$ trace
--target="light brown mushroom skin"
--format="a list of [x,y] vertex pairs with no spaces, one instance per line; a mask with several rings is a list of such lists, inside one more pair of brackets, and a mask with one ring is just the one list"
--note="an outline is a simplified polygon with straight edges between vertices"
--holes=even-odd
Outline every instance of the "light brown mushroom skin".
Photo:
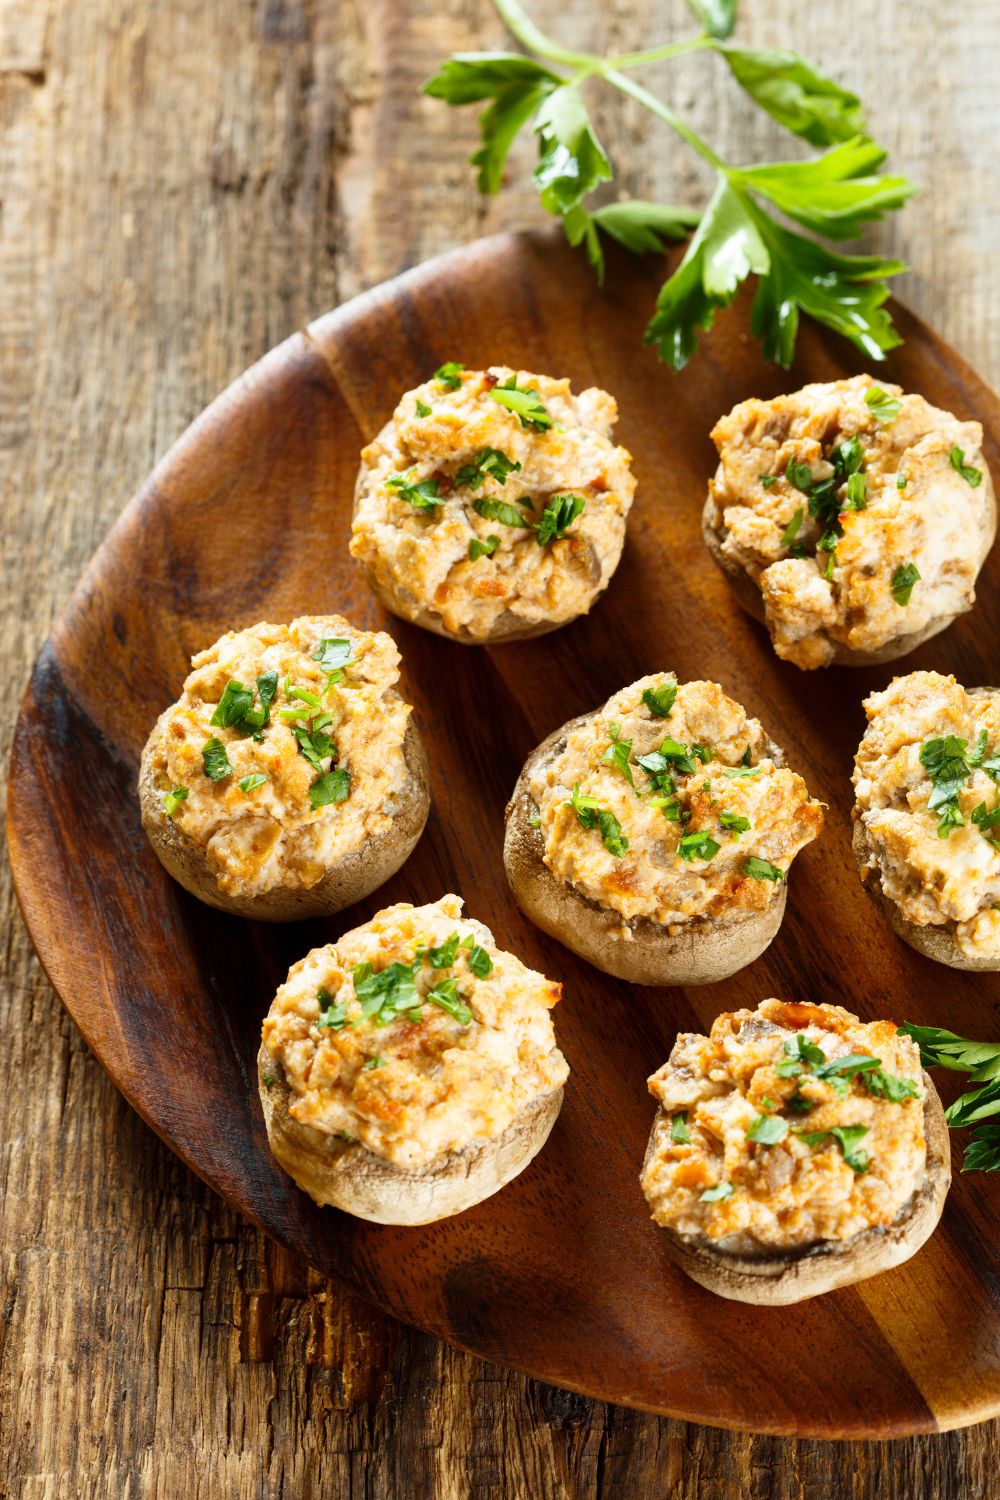
[[289,1112],[291,1093],[284,1070],[262,1044],[258,1056],[259,1091],[269,1143],[276,1159],[293,1180],[319,1205],[336,1207],[354,1216],[378,1223],[417,1226],[452,1216],[493,1195],[524,1170],[545,1143],[559,1113],[563,1096],[562,1087],[534,1099],[499,1136],[440,1157],[417,1170],[393,1165],[361,1145],[296,1121]]
[[[364,574],[369,585],[385,609],[394,615],[431,632],[460,644],[478,646],[498,644],[530,639],[546,634],[570,624],[573,620],[527,622],[507,608],[499,615],[485,635],[473,635],[465,625],[455,630],[447,630],[439,613],[429,608],[407,589],[398,587],[394,590],[385,587],[362,561],[355,559]],[[356,481],[352,515],[356,515],[361,493],[368,476],[365,468],[361,465]],[[394,425],[391,419],[380,431],[375,441],[387,441]],[[591,602],[591,609],[601,596],[602,589]]]
[[[713,497],[708,495],[702,513],[702,535],[709,553],[731,586],[739,604],[753,619],[766,626],[766,615],[760,589],[739,562],[721,550],[724,534],[716,527],[721,515]],[[834,654],[830,664],[857,667],[868,667],[896,660],[913,652],[924,642],[948,628],[959,615],[953,614],[930,621],[920,630],[901,633],[873,652],[854,651],[838,642],[831,642]],[[984,496],[987,505],[980,560],[981,567],[993,545],[997,529],[997,509],[995,493],[990,472],[983,469]]]
[[[784,1254],[769,1250],[758,1255],[724,1249],[724,1243],[684,1236],[669,1228],[658,1225],[666,1252],[693,1280],[721,1297],[763,1306],[786,1306],[863,1280],[904,1263],[919,1250],[939,1223],[951,1179],[950,1141],[941,1101],[926,1071],[921,1075],[925,1091],[924,1122],[927,1155],[924,1181],[900,1217],[889,1226],[868,1229],[845,1241],[825,1241]],[[656,1150],[660,1133],[670,1130],[671,1120],[662,1109],[657,1112],[647,1149],[646,1162]]]
[[[540,928],[603,971],[636,984],[657,986],[700,985],[720,981],[754,961],[767,948],[779,929],[785,908],[787,882],[782,882],[768,908],[761,912],[738,912],[732,917],[694,921],[676,934],[648,918],[624,919],[620,913],[594,902],[570,884],[557,878],[544,862],[544,837],[529,821],[539,813],[529,789],[534,770],[563,751],[568,736],[592,717],[586,715],[573,719],[547,737],[528,757],[506,809],[504,864],[510,886],[521,910]],[[778,765],[783,764],[783,752],[769,741],[765,747]],[[632,937],[621,935],[625,927]]]
[[[953,920],[942,924],[915,924],[903,916],[895,902],[885,895],[874,862],[874,852],[864,824],[855,805],[852,814],[852,851],[865,890],[898,937],[924,956],[950,967],[973,972],[1000,972],[1000,960],[988,957],[978,957],[966,954],[957,943],[955,935],[956,924]],[[966,690],[970,697],[1000,697],[1000,689],[993,687],[979,687]]]
[[428,766],[422,740],[411,717],[402,748],[408,776],[395,799],[391,825],[337,862],[316,885],[306,888],[280,885],[257,895],[235,896],[223,892],[200,844],[183,833],[163,809],[163,796],[154,783],[153,754],[165,725],[167,711],[158,719],[142,753],[139,783],[140,807],[143,827],[161,864],[180,885],[209,906],[256,920],[279,922],[333,914],[355,903],[386,882],[408,858],[424,829],[430,806]]

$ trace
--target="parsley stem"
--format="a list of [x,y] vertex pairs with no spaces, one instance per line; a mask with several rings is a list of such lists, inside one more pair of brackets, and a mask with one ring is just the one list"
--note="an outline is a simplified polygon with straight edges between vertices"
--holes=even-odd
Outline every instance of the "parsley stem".
[[645,50],[612,57],[607,60],[606,66],[615,69],[640,67],[686,54],[690,52],[715,47],[714,39],[706,35],[700,35],[683,41]]
[[530,18],[518,0],[493,0],[494,6],[509,31],[526,48],[539,56],[575,69],[583,68],[589,72],[603,70],[603,60],[591,54],[582,53],[563,48],[546,37]]
[[728,175],[729,167],[712,149],[709,144],[668,106],[647,90],[614,68],[609,67],[602,69],[602,76],[611,84],[643,105],[668,125],[708,163],[718,172]]

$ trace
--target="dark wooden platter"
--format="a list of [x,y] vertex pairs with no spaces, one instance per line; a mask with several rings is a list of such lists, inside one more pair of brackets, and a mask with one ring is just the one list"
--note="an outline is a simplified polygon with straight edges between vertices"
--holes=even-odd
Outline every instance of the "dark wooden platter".
[[[721,319],[703,354],[681,377],[670,374],[640,342],[663,266],[616,256],[603,293],[580,257],[552,235],[496,237],[439,259],[327,315],[268,355],[218,399],[170,451],[126,509],[88,568],[40,656],[22,706],[13,751],[9,807],[10,854],[23,913],[45,968],[87,1041],[141,1117],[212,1187],[276,1238],[398,1316],[493,1359],[590,1395],[711,1424],[801,1436],[895,1436],[961,1426],[1000,1413],[1000,1181],[957,1175],[939,1232],[911,1263],[878,1279],[787,1310],[756,1309],[719,1300],[691,1283],[664,1257],[637,1182],[653,1108],[644,1079],[666,1057],[677,1029],[706,1028],[718,1012],[776,995],[842,1002],[862,1015],[940,1023],[976,1037],[996,1036],[1000,979],[944,970],[899,943],[863,896],[849,851],[850,768],[864,722],[861,697],[890,679],[892,668],[805,674],[775,659],[764,631],[742,614],[700,543],[699,514],[713,458],[708,429],[737,400],[856,372],[862,365],[844,343],[807,323],[792,371],[766,366],[749,334],[745,303]],[[573,1070],[562,1115],[543,1154],[503,1193],[458,1218],[422,1229],[383,1229],[314,1206],[271,1161],[257,1098],[254,1063],[262,1015],[291,962],[394,900],[432,900],[452,889],[525,961],[565,982],[556,1031]],[[504,806],[526,753],[550,730],[646,671],[717,679],[759,716],[831,811],[823,837],[797,860],[783,929],[765,956],[729,981],[698,991],[637,990],[597,972],[533,928],[515,909],[500,863]],[[419,849],[391,883],[341,918],[276,928],[253,925],[200,906],[163,873],[140,830],[135,784],[139,752],[155,715],[177,695],[191,655],[231,627],[331,609],[395,635],[404,656],[403,693],[415,704],[431,755],[433,810]],[[383,615],[346,552],[357,452],[389,416],[399,393],[450,357],[474,367],[500,361],[608,387],[620,401],[619,437],[634,453],[639,489],[622,564],[592,616],[537,641],[483,651],[454,645]],[[904,343],[883,374],[986,427],[988,461],[1000,475],[1000,400],[942,340],[897,306]],[[991,560],[975,611],[904,664],[953,672],[968,685],[997,681],[1000,566]]]

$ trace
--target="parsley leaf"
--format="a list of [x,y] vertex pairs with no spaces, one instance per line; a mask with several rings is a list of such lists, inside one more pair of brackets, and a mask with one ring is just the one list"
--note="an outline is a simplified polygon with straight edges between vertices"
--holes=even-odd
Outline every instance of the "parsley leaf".
[[436,1006],[450,1015],[462,1026],[468,1026],[473,1020],[473,1013],[462,1001],[459,995],[457,982],[453,977],[438,981],[425,997],[427,1002]]
[[717,39],[724,40],[732,33],[736,18],[736,0],[686,0],[688,8],[696,19],[702,26],[705,34]]
[[690,1144],[690,1134],[688,1124],[688,1113],[685,1109],[671,1116],[671,1141],[675,1144]]
[[951,465],[972,488],[976,488],[982,483],[982,472],[978,468],[966,464],[963,451],[957,444],[951,449],[949,457]]
[[234,680],[229,680],[226,685],[224,692],[210,720],[211,726],[234,727],[241,723],[246,713],[253,707],[253,690]]
[[729,45],[718,49],[741,87],[776,121],[815,146],[828,146],[868,135],[858,97],[819,73],[799,55],[783,49],[743,49]]
[[869,1164],[869,1159],[866,1151],[858,1149],[858,1143],[868,1132],[869,1127],[861,1125],[835,1126],[829,1130],[813,1132],[796,1131],[800,1139],[810,1147],[824,1144],[831,1137],[836,1140],[846,1164],[857,1174],[865,1173]]
[[856,137],[836,145],[817,158],[803,161],[785,161],[737,170],[734,175],[743,186],[768,199],[785,214],[807,228],[835,239],[853,239],[861,235],[865,223],[883,218],[884,212],[898,209],[916,189],[905,177],[871,175],[885,159],[885,151],[870,140]]
[[350,772],[341,766],[319,776],[309,788],[309,797],[313,809],[346,801],[350,790]]
[[783,872],[773,864],[757,856],[748,856],[744,863],[744,874],[753,879],[780,882],[785,878]]
[[723,828],[732,832],[734,840],[738,838],[741,833],[749,831],[751,826],[749,820],[744,816],[725,810],[720,813],[720,821]]
[[414,483],[409,480],[406,474],[398,474],[385,481],[385,487],[395,493],[420,513],[430,514],[445,503],[440,494],[439,481],[433,478]]
[[458,362],[450,361],[441,365],[435,372],[433,378],[446,389],[453,390],[460,389],[462,382],[461,376],[465,366]]
[[588,193],[613,176],[610,163],[594,131],[579,89],[575,84],[565,84],[546,95],[537,112],[534,128],[539,140],[539,160],[533,176],[544,208],[551,213],[566,215],[578,207]]
[[804,516],[804,508],[800,506],[796,510],[782,533],[779,545],[783,548],[790,546],[795,539],[800,529]]
[[255,773],[240,779],[238,783],[239,789],[245,793],[249,793],[267,782],[269,779],[268,775],[261,773]]
[[487,497],[482,497],[473,502],[473,510],[484,519],[495,521],[509,527],[524,529],[529,527],[530,523],[519,509],[509,502],[497,500]]
[[413,964],[407,964],[397,961],[376,973],[368,960],[352,968],[352,977],[355,993],[361,1004],[363,1020],[373,1018],[377,1025],[386,1025],[402,1013],[409,1013],[408,1019],[416,1019],[422,1002],[415,984],[415,973],[420,961],[418,958]]
[[189,789],[183,785],[179,785],[164,795],[164,811],[168,817],[173,817],[177,809],[189,797]]
[[633,741],[620,739],[620,726],[612,723],[609,727],[609,732],[612,742],[602,755],[602,760],[606,763],[615,765],[634,790],[635,786],[633,774],[629,763]]
[[481,449],[469,463],[459,468],[455,476],[455,484],[475,491],[481,488],[486,477],[494,478],[500,485],[505,483],[510,473],[519,471],[522,467],[521,462],[512,460],[500,450],[488,446]]
[[683,859],[689,862],[696,859],[708,862],[718,853],[721,846],[704,830],[698,830],[682,835],[678,847],[678,852]]
[[538,431],[543,431],[553,427],[553,420],[536,390],[532,388],[518,388],[516,373],[489,392],[491,398],[517,416],[523,428],[529,428]]
[[898,415],[902,408],[902,404],[900,400],[888,394],[884,389],[877,385],[873,385],[866,391],[864,399],[876,421],[883,424],[888,424]]
[[328,672],[341,671],[353,662],[353,644],[349,638],[322,638],[313,654],[312,659],[320,664],[323,669]]
[[454,964],[458,953],[460,939],[458,933],[454,932],[441,945],[428,949],[426,956],[427,960],[431,967],[437,969],[449,968]]
[[969,743],[964,738],[950,735],[930,739],[922,744],[919,754],[920,762],[934,786],[928,801],[928,810],[941,812],[937,831],[940,838],[947,837],[953,827],[961,826],[964,821],[956,799],[972,770],[966,758]]
[[209,737],[202,749],[202,754],[204,773],[209,779],[216,782],[229,777],[233,775],[233,768],[229,760],[226,748],[217,737]]
[[727,1180],[721,1180],[719,1183],[705,1190],[701,1193],[699,1201],[710,1202],[728,1199],[735,1192],[733,1187]]
[[894,600],[901,608],[909,604],[914,584],[922,578],[914,563],[907,563],[898,565],[894,571],[891,582],[891,590]]
[[432,408],[417,397],[415,400],[415,415],[420,418],[426,418],[432,414]]
[[646,688],[642,694],[642,701],[654,717],[665,718],[669,716],[677,696],[678,686],[677,679],[671,676],[664,679],[662,683],[655,689]]
[[484,556],[491,558],[500,546],[500,537],[492,533],[484,540],[475,538],[470,541],[468,551],[469,559],[474,562]]
[[470,933],[461,943],[461,948],[467,950],[467,962],[470,969],[476,977],[482,979],[487,977],[492,970],[493,964],[488,952],[474,940]]
[[349,1009],[347,1003],[337,1003],[334,998],[326,987],[320,987],[315,997],[321,1008],[319,1016],[314,1024],[319,1030],[327,1029],[340,1030],[347,1024]]
[[784,1139],[788,1132],[788,1122],[780,1116],[771,1114],[758,1115],[746,1132],[747,1139],[756,1144],[770,1146],[777,1144]]
[[583,497],[573,494],[558,494],[550,497],[542,511],[536,530],[536,539],[539,545],[543,546],[554,540],[561,540],[568,529],[586,507]]
[[629,846],[629,840],[624,834],[618,820],[610,810],[603,808],[595,798],[581,795],[578,782],[573,788],[570,800],[566,805],[573,808],[581,825],[588,830],[599,828],[605,848],[615,857],[623,857]]

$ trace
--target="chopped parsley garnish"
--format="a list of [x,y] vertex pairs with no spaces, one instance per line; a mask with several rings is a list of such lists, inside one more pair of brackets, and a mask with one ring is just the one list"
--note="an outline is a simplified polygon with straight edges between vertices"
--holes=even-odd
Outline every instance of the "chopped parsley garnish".
[[898,473],[896,479],[896,488],[901,491],[906,488],[908,481],[905,473]]
[[623,857],[629,846],[629,840],[624,834],[618,820],[610,810],[603,808],[595,798],[581,795],[578,782],[574,786],[570,801],[566,805],[573,808],[581,825],[588,830],[599,828],[605,848],[615,857]]
[[688,1114],[686,1110],[682,1110],[671,1117],[671,1141],[675,1144],[690,1144],[690,1134],[688,1124]]
[[347,1023],[349,1011],[346,1003],[338,1004],[328,990],[321,986],[316,995],[316,999],[321,1008],[319,1016],[315,1024],[320,1029],[342,1029]]
[[180,804],[187,800],[190,791],[185,785],[178,785],[171,791],[166,793],[164,797],[164,810],[167,816],[172,817]]
[[993,831],[1000,822],[1000,802],[991,809],[987,809],[985,802],[981,802],[973,811],[971,815],[971,821],[979,828],[982,835],[993,848],[1000,851],[1000,840]]
[[263,1075],[262,1080],[265,1088],[269,1090],[273,1087],[276,1081],[275,1074],[268,1072]]
[[921,577],[918,568],[912,563],[898,565],[892,576],[891,585],[891,590],[894,600],[899,606],[904,607],[909,604],[914,585]]
[[966,464],[963,451],[957,444],[951,449],[949,457],[951,465],[972,488],[976,488],[982,483],[982,471],[975,467]]
[[450,968],[455,962],[459,947],[459,934],[455,931],[441,945],[429,948],[426,955],[427,960],[431,967],[437,969]]
[[[878,1057],[862,1053],[852,1053],[829,1059],[821,1048],[800,1032],[792,1039],[785,1042],[784,1049],[786,1056],[776,1064],[775,1073],[782,1077],[799,1077],[808,1070],[815,1078],[827,1082],[841,1097],[846,1096],[851,1080],[857,1077],[872,1094],[895,1104],[917,1096],[918,1090],[914,1081],[885,1073]],[[813,1104],[803,1099],[801,1104],[795,1106],[797,1112],[806,1112]]]
[[748,856],[744,864],[744,874],[753,879],[780,882],[784,880],[784,873],[773,864],[757,856]]
[[363,1065],[363,1070],[373,1070],[385,1066],[385,1060],[379,1056],[373,1056],[366,1059]]
[[319,774],[324,772],[323,760],[331,755],[336,756],[337,752],[332,738],[326,731],[326,727],[319,727],[314,719],[312,728],[299,724],[290,725],[290,730],[298,744],[300,752],[312,768]]
[[899,413],[901,409],[901,402],[877,385],[871,385],[866,392],[864,399],[876,421],[883,424],[891,422]]
[[832,1137],[837,1141],[845,1162],[855,1173],[860,1174],[866,1171],[870,1161],[866,1151],[857,1149],[857,1144],[868,1132],[868,1127],[863,1125],[834,1126],[830,1130],[813,1132],[797,1131],[799,1138],[807,1145],[811,1147],[823,1144]]
[[470,560],[475,561],[484,556],[491,558],[500,546],[500,537],[492,533],[484,540],[475,538],[469,542],[468,555]]
[[585,500],[581,495],[567,493],[550,496],[543,509],[536,530],[536,539],[540,547],[552,541],[563,539],[567,530],[583,511],[585,507]]
[[643,703],[654,717],[665,718],[669,716],[677,696],[678,686],[677,679],[671,676],[666,678],[657,688],[653,689],[648,688],[643,691],[642,698]]
[[408,479],[407,474],[398,474],[385,481],[385,487],[395,493],[419,512],[430,513],[444,504],[437,479],[430,478],[414,484]]
[[485,478],[490,477],[500,484],[505,484],[509,475],[520,470],[522,466],[520,462],[512,460],[502,451],[492,447],[484,447],[475,456],[471,462],[459,468],[455,475],[455,484],[476,491],[482,488]]
[[633,742],[629,740],[620,740],[621,726],[615,722],[608,726],[611,743],[602,756],[602,760],[606,763],[615,765],[634,790],[635,786],[633,774],[629,762]]
[[487,977],[492,970],[493,964],[489,954],[470,934],[461,942],[460,947],[467,951],[467,962],[470,969],[477,978],[483,979]]
[[779,545],[783,548],[789,547],[794,541],[800,529],[804,516],[804,507],[799,506],[783,531]]
[[786,481],[795,488],[808,495],[811,491],[813,486],[813,476],[810,467],[806,464],[790,460],[786,466],[785,475]]
[[268,775],[261,773],[253,773],[239,780],[238,785],[240,790],[245,793],[249,793],[266,783],[269,779]]
[[458,992],[457,981],[452,977],[440,981],[428,992],[425,998],[427,1002],[433,1004],[450,1015],[462,1026],[468,1026],[473,1019],[473,1013],[462,1001]]
[[312,658],[329,674],[327,688],[340,681],[345,668],[353,663],[353,643],[348,638],[322,638],[318,644]]
[[247,711],[251,709],[253,702],[253,690],[234,680],[229,680],[226,685],[224,692],[210,720],[211,726],[233,727],[241,723]]
[[788,1132],[788,1122],[780,1116],[771,1114],[763,1114],[757,1116],[752,1124],[746,1131],[747,1139],[756,1144],[768,1146],[775,1145],[784,1139]]
[[489,393],[491,398],[517,416],[523,427],[542,432],[552,427],[553,421],[537,390],[530,388],[518,388],[516,375],[512,375],[506,381],[492,389]]
[[432,408],[417,397],[415,403],[415,413],[418,418],[426,418],[432,414]]
[[720,1182],[702,1192],[699,1201],[709,1202],[727,1199],[734,1193],[734,1187],[726,1180],[721,1180]]
[[920,762],[934,786],[928,801],[928,811],[938,811],[940,815],[937,832],[940,838],[946,838],[953,827],[961,826],[964,821],[957,802],[958,795],[974,768],[983,762],[986,748],[986,736],[983,730],[972,753],[968,753],[968,740],[954,735],[933,738],[923,743],[919,753]]
[[419,957],[412,964],[396,961],[375,974],[370,962],[366,961],[351,969],[355,993],[361,1004],[363,1019],[373,1019],[377,1025],[386,1025],[402,1013],[409,1013],[408,1019],[416,1019],[412,1012],[419,1011],[422,1002],[415,984],[415,973],[420,964]]
[[726,767],[722,770],[724,775],[733,779],[752,779],[757,777],[761,772],[762,768],[760,765],[752,766],[742,762],[740,765],[733,767]]
[[770,490],[777,480],[778,476],[774,474],[767,473],[763,473],[758,476],[761,486],[766,490]]
[[721,811],[720,816],[721,827],[732,832],[734,840],[738,838],[741,833],[749,831],[751,826],[749,820],[744,816],[728,811]]
[[446,389],[453,390],[459,389],[462,383],[461,376],[465,367],[461,362],[449,361],[442,364],[435,372],[433,378]]
[[217,737],[209,737],[202,749],[202,754],[204,773],[211,781],[220,781],[233,775],[233,768],[229,760],[226,748]]
[[346,768],[338,767],[323,774],[309,787],[309,796],[312,807],[316,809],[328,805],[347,801],[350,789],[350,773]]
[[970,1143],[965,1147],[962,1171],[1000,1171],[1000,1125],[993,1117],[1000,1113],[1000,1043],[967,1040],[948,1030],[905,1023],[898,1030],[919,1043],[921,1064],[926,1068],[937,1066],[968,1073],[975,1089],[959,1096],[945,1112],[945,1119],[952,1128],[978,1126]]
[[495,521],[512,528],[527,529],[531,523],[517,507],[511,503],[485,497],[474,501],[473,508],[477,514],[485,519]]
[[678,852],[685,861],[699,860],[710,861],[718,852],[721,846],[704,830],[698,830],[682,835],[678,847]]
[[637,763],[649,774],[654,776],[672,768],[682,775],[693,775],[697,768],[692,754],[688,747],[668,736],[661,744],[658,750],[637,758]]
[[847,482],[847,495],[844,509],[849,510],[860,511],[865,509],[867,505],[867,476],[860,471],[849,475]]

